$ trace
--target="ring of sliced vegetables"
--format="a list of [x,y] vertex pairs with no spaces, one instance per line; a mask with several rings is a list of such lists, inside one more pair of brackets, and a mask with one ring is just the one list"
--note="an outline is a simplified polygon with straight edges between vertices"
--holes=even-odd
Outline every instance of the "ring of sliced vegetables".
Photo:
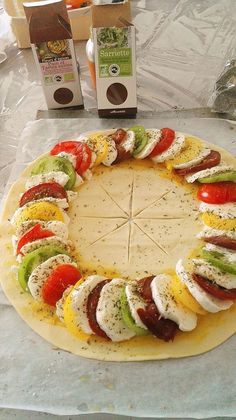
[[[184,331],[188,331],[196,327],[196,314],[203,315],[208,312],[216,312],[220,310],[228,309],[231,305],[231,299],[236,299],[236,287],[231,288],[234,283],[234,279],[230,278],[230,274],[226,274],[226,283],[222,282],[219,287],[227,291],[220,290],[217,298],[217,292],[218,284],[214,284],[214,289],[210,298],[208,293],[211,288],[211,281],[214,281],[214,273],[218,274],[221,268],[225,274],[227,271],[232,275],[236,274],[236,262],[233,266],[234,256],[232,249],[236,250],[236,236],[234,232],[236,225],[235,221],[236,213],[230,214],[229,208],[225,219],[220,216],[222,210],[219,205],[218,211],[209,205],[207,199],[200,207],[200,213],[202,213],[202,220],[209,228],[199,234],[199,238],[206,238],[206,246],[203,253],[202,258],[206,258],[209,264],[215,259],[217,259],[222,247],[225,246],[223,256],[218,264],[218,267],[214,266],[213,277],[209,280],[209,271],[206,271],[207,282],[203,283],[202,276],[204,279],[204,270],[199,268],[199,260],[194,262],[194,271],[193,275],[194,281],[189,273],[184,269],[181,261],[178,262],[176,267],[177,279],[174,283],[170,276],[165,274],[152,277],[151,281],[146,281],[145,285],[146,291],[142,289],[142,298],[146,299],[145,293],[153,292],[152,301],[145,300],[145,304],[150,306],[150,313],[141,310],[137,311],[135,320],[131,313],[125,313],[127,329],[125,339],[132,338],[136,333],[140,335],[145,335],[147,330],[154,335],[167,341],[174,338],[175,333],[171,335],[167,338],[159,333],[163,327],[160,323],[165,322],[165,328],[169,328],[173,331],[173,325],[176,321],[175,316],[168,312],[168,308],[163,309],[160,316],[160,308],[163,303],[160,298],[161,294],[156,285],[163,284],[162,292],[171,294],[175,289],[175,298],[178,290],[180,295],[175,309],[178,313],[180,305],[185,306],[185,310],[194,309],[190,318],[191,329],[185,321],[184,313],[179,312],[178,319],[178,328]],[[208,175],[204,167],[204,163],[207,159],[208,153],[210,156],[210,164],[208,168],[214,168],[210,173],[217,174],[217,167],[221,167],[224,175],[224,171],[233,172],[233,168],[220,164],[220,160],[219,153],[203,147],[203,149],[198,158],[176,165],[175,169],[176,173],[183,176],[186,172],[186,178],[187,182],[194,182],[198,179],[197,174],[201,172],[203,183],[206,178],[206,186],[209,181]],[[172,138],[165,134],[165,139],[159,148],[162,152],[158,155],[154,155],[157,148],[158,140],[155,145],[151,144],[151,130],[147,130],[149,137],[145,139],[144,145],[142,149],[140,138],[137,149],[139,153],[134,153],[134,157],[139,158],[147,158],[150,154],[155,162],[158,163],[167,160],[167,169],[174,170],[168,157],[168,151],[172,148],[175,157],[180,155],[185,140],[180,132],[176,137],[177,141],[174,143]],[[72,308],[72,299],[74,291],[78,290],[85,283],[80,279],[72,288],[69,292],[65,293],[64,301],[60,304],[67,309],[64,313],[58,301],[57,312],[61,314],[60,318],[66,320],[66,325],[71,333],[83,339],[87,339],[91,333],[95,332],[88,326],[86,331],[75,325],[74,314]],[[114,156],[114,144],[111,139],[108,147],[103,145],[95,158],[93,157],[94,166],[103,163],[109,165],[115,162],[117,158],[111,162],[107,159],[109,146]],[[128,148],[134,139],[132,134],[124,144],[124,149],[119,149],[121,144],[120,139],[122,136],[122,131],[119,135],[119,143],[116,143],[116,149],[121,151],[121,155],[124,160],[130,157]],[[154,303],[159,311],[155,316],[159,316],[160,329],[157,332],[157,324],[153,327],[152,323],[153,319],[150,315]],[[200,289],[205,292],[200,305],[197,298]],[[103,331],[104,337],[112,339],[112,335],[110,331]],[[213,242],[209,246],[210,228],[212,230],[214,238]],[[96,280],[93,286],[94,287],[102,281],[107,285],[104,278]],[[232,263],[229,271],[225,258],[228,257]],[[121,308],[127,308],[127,302],[121,300]],[[217,230],[212,229],[211,220],[217,225]],[[133,328],[134,333],[129,333],[127,325]],[[191,171],[191,161],[194,168],[198,168],[198,171]],[[57,203],[51,203],[50,207],[57,207]],[[218,245],[225,244],[217,249],[217,234],[218,236]],[[168,141],[168,147],[163,146],[164,141]],[[139,133],[143,130],[139,128],[135,130]],[[234,188],[234,197],[233,201],[235,201],[236,192]],[[49,211],[49,217],[44,220],[50,220],[51,214]],[[101,313],[103,309],[101,306],[99,316],[102,317]],[[212,159],[216,159],[216,164],[212,163]],[[99,325],[97,325],[95,331],[99,331]],[[169,284],[169,288],[165,290],[166,284]],[[230,189],[227,184],[227,195]],[[234,248],[231,242],[235,239]],[[181,297],[185,303],[181,305]],[[70,263],[70,257],[65,260]],[[173,322],[168,324],[164,320]],[[116,339],[115,335],[114,341],[123,341]],[[221,234],[223,240],[219,240]],[[120,283],[116,278],[114,281]],[[163,158],[159,157],[163,153]],[[227,178],[222,180],[227,182]],[[68,158],[65,154],[63,157]],[[224,195],[223,200],[225,199],[226,195]],[[155,130],[156,133],[160,130]],[[119,158],[116,163],[119,163]],[[228,284],[232,285],[229,288]],[[229,249],[231,243],[231,250]],[[233,181],[232,173],[231,177]],[[35,286],[33,285],[33,291]]]

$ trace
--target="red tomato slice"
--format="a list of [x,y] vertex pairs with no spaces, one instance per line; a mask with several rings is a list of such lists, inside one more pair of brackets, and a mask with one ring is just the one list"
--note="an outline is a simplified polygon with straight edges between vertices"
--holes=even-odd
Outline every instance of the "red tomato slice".
[[162,153],[168,149],[172,144],[175,138],[175,131],[169,128],[162,128],[161,131],[161,138],[149,156],[151,158],[156,156]]
[[211,150],[209,154],[203,160],[203,161],[196,165],[188,168],[180,169],[175,169],[175,173],[176,173],[181,176],[185,176],[186,175],[191,174],[207,169],[211,168],[218,165],[219,164],[221,160],[221,156],[219,152],[217,151]]
[[58,266],[48,278],[43,286],[42,291],[42,295],[44,302],[51,306],[55,306],[57,301],[60,300],[65,290],[70,286],[76,284],[81,277],[81,275],[77,268],[69,264],[63,264],[65,265]]
[[49,182],[47,183],[43,183],[35,186],[26,191],[22,196],[20,200],[19,206],[21,207],[25,205],[26,203],[43,198],[50,197],[61,199],[65,199],[68,200],[67,192],[65,190],[60,184],[53,182]]
[[178,327],[176,323],[172,321],[167,319],[161,318],[160,314],[152,298],[151,283],[154,277],[155,276],[151,276],[146,278],[141,279],[138,283],[138,290],[140,294],[147,303],[146,309],[140,308],[136,311],[144,324],[152,334],[161,339],[165,341],[173,340],[178,330]]
[[236,184],[233,182],[218,182],[220,183],[204,184],[200,187],[198,191],[197,198],[201,201],[211,204],[224,204],[230,202],[236,202]]
[[116,142],[114,143],[119,144],[124,141],[127,135],[127,132],[121,128],[119,129],[117,129],[116,132],[109,136]]
[[92,154],[91,150],[87,144],[78,141],[74,141],[73,140],[69,141],[66,141],[56,144],[50,152],[51,155],[56,155],[62,152],[73,154],[76,158],[76,170],[79,175],[81,175],[90,167]]
[[207,237],[203,238],[205,242],[211,243],[225,248],[230,249],[236,250],[236,239],[233,239],[226,236],[210,236],[212,237]]
[[141,308],[138,309],[137,312],[143,322],[151,333],[157,337],[167,342],[173,340],[178,330],[177,324],[171,320],[162,318],[160,318],[160,315],[156,306],[154,303],[149,303],[145,309]]
[[231,289],[229,290],[221,287],[207,279],[201,276],[196,274],[192,274],[193,279],[198,283],[200,287],[208,293],[217,298],[224,300],[229,300],[236,299],[236,289]]
[[151,283],[154,278],[154,276],[149,276],[151,277],[142,278],[144,279],[139,280],[138,285],[138,290],[143,299],[148,303],[154,302],[153,301],[151,287]]
[[39,223],[35,225],[30,229],[22,236],[18,242],[17,247],[17,252],[16,250],[17,255],[21,253],[21,248],[28,243],[37,240],[47,238],[53,236],[55,236],[55,234],[49,230],[43,229]]
[[79,167],[76,167],[76,170],[79,175],[83,175],[83,174],[90,166],[91,162],[92,154],[91,150],[87,144],[82,144],[81,151],[80,151],[82,159],[81,160]]
[[89,322],[90,327],[95,334],[104,338],[108,338],[108,337],[105,332],[101,329],[97,321],[96,314],[97,307],[100,296],[101,291],[104,285],[110,281],[112,281],[108,279],[99,283],[91,292],[88,297],[87,304],[87,314]]

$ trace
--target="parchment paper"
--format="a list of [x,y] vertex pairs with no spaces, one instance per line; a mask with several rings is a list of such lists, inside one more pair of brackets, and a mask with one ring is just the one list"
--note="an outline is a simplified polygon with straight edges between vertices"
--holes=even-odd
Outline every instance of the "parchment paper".
[[[235,359],[236,335],[219,347],[203,355],[182,359],[152,362],[124,363],[101,362],[78,357],[52,347],[35,333],[22,321],[2,294],[0,294],[0,407],[40,411],[61,415],[74,415],[82,413],[114,413],[132,416],[163,418],[208,418],[217,417],[221,418],[234,417],[236,413],[236,364]],[[129,126],[135,122],[122,120],[118,121],[90,119],[58,119],[56,120],[40,120],[28,124],[22,133],[17,152],[17,161],[7,186],[6,192],[25,164],[50,148],[56,141],[76,137],[84,131],[121,126]],[[197,135],[221,146],[236,154],[236,133],[234,123],[225,120],[197,119],[147,119],[137,121],[147,127],[170,127]]]

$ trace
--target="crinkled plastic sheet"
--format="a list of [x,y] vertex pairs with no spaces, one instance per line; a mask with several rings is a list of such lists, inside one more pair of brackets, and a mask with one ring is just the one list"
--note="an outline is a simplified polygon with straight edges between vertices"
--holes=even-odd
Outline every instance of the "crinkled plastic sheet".
[[[190,0],[132,0],[132,6],[134,21],[137,31],[137,69],[138,99],[139,109],[146,110],[161,110],[173,108],[189,108],[205,106],[212,92],[216,78],[227,60],[234,57],[236,41],[235,25],[236,21],[236,0],[206,0],[202,1]],[[2,80],[0,84],[1,93],[0,98],[0,113],[6,113],[21,109],[28,109],[28,105],[35,110],[46,107],[32,55],[30,50],[18,50],[15,44],[9,43],[8,47],[3,41],[3,46],[6,50],[9,59],[1,65],[1,72]],[[91,87],[88,68],[85,53],[85,42],[75,44],[81,66],[82,87],[86,108],[96,107],[95,94]],[[3,26],[3,23],[0,27],[0,36]]]
[[[14,309],[0,293],[0,335],[1,339],[0,354],[0,406],[15,409],[40,411],[62,415],[75,415],[81,413],[114,413],[132,416],[160,418],[211,418],[217,416],[221,419],[235,416],[236,410],[236,366],[235,357],[236,335],[219,347],[203,355],[175,360],[125,363],[103,362],[82,358],[53,347],[37,335],[19,318]],[[19,143],[16,163],[6,190],[27,163],[49,149],[58,140],[74,137],[85,131],[131,125],[129,120],[63,119],[41,120],[27,124]],[[167,126],[197,135],[228,149],[232,153],[236,155],[235,124],[226,120],[212,119],[170,119],[156,118],[137,121],[147,127],[158,127]]]

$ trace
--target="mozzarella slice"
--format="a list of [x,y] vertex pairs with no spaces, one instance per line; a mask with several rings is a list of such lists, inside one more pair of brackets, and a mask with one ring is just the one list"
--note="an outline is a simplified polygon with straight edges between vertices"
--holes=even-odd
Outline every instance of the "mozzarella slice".
[[31,294],[35,300],[39,301],[43,301],[42,294],[42,290],[43,286],[49,277],[52,273],[58,266],[66,264],[70,264],[76,267],[76,265],[69,256],[63,254],[59,254],[55,256],[50,258],[41,264],[36,267],[32,272],[29,278],[28,284],[28,288]]
[[175,134],[175,138],[172,144],[167,150],[160,154],[152,158],[152,160],[156,163],[161,163],[167,160],[170,160],[174,158],[181,150],[184,146],[185,141],[185,137],[183,133],[177,132]]
[[137,284],[135,283],[131,283],[126,285],[125,290],[127,300],[132,317],[137,325],[142,328],[147,329],[147,328],[139,316],[137,310],[140,308],[145,309],[146,305],[145,301],[143,300],[137,290]]
[[197,172],[196,173],[185,176],[185,178],[188,183],[192,183],[199,179],[214,175],[220,173],[230,171],[234,168],[233,167],[232,165],[226,165],[222,163],[214,167]]
[[205,228],[204,230],[200,232],[197,236],[197,238],[201,239],[203,238],[218,237],[225,236],[231,239],[235,239],[236,241],[236,231],[232,231],[228,230],[228,231],[216,229],[209,228]]
[[148,137],[148,141],[146,145],[137,156],[134,157],[138,159],[143,159],[147,157],[148,157],[155,147],[159,142],[161,138],[161,131],[157,129],[146,129],[146,133]]
[[196,158],[184,163],[175,165],[174,166],[175,169],[184,169],[189,168],[196,165],[200,163],[210,154],[211,150],[212,149],[207,148],[204,148],[201,153],[200,153],[198,157],[196,157]]
[[36,220],[31,220],[23,222],[20,226],[21,227],[17,228],[16,233],[17,240],[22,236],[31,228],[36,224],[40,224],[44,230],[45,229],[52,231],[57,237],[58,235],[61,239],[66,240],[68,239],[68,227],[63,222],[57,221],[43,221],[35,219]]
[[222,217],[220,218],[232,219],[236,218],[236,205],[231,203],[227,204],[217,205],[209,204],[202,202],[199,207],[200,214],[201,213],[210,213]]
[[71,302],[73,313],[74,311],[75,322],[79,329],[83,331],[88,334],[94,334],[89,324],[87,313],[87,302],[89,295],[94,288],[101,282],[107,278],[102,276],[96,275],[92,275],[88,277],[83,283],[76,287],[74,287],[71,293]]
[[215,267],[203,259],[194,259],[192,260],[193,264],[193,272],[216,283],[218,285],[224,288],[228,289],[232,289],[236,288],[236,276],[232,274],[223,272],[219,269]]
[[61,299],[56,302],[56,314],[60,321],[64,322],[64,304],[67,297],[73,288],[73,286],[69,286],[64,292],[61,298]]
[[100,327],[107,335],[111,340],[117,342],[127,340],[135,336],[135,333],[128,328],[125,324],[122,317],[120,300],[122,291],[124,287],[127,283],[123,279],[115,278],[110,282],[103,287],[101,291],[100,297],[98,303],[96,315],[97,317],[97,321]]
[[70,162],[73,166],[75,169],[76,165],[76,156],[70,153],[64,152],[63,151],[59,153],[58,152],[57,156],[65,158],[70,161]]
[[83,185],[83,181],[84,182],[82,177],[77,173],[76,174],[76,179],[75,183],[74,188],[79,187],[82,183]]
[[197,325],[197,315],[185,307],[180,303],[176,301],[171,293],[171,289],[170,288],[172,280],[171,276],[165,274],[161,274],[154,277],[151,283],[152,296],[155,303],[160,314],[163,318],[171,320],[178,324],[180,330],[185,331],[192,331]]
[[92,179],[92,173],[90,169],[87,169],[83,174],[84,179],[88,181]]
[[129,131],[128,129],[126,139],[122,142],[122,146],[125,151],[128,152],[132,153],[134,149],[135,143],[135,133],[133,131]]
[[[15,226],[16,222],[18,218],[25,209],[32,205],[33,202],[28,202],[30,203],[27,203],[23,206],[17,209],[13,215],[10,222],[11,222],[12,226]],[[60,208],[60,210],[62,214],[64,220],[62,221],[67,225],[68,225],[70,221],[70,219],[67,214],[64,210],[65,209]],[[34,203],[36,202],[38,203],[47,201],[45,200],[35,200]]]
[[221,246],[209,243],[207,243],[204,248],[205,250],[210,251],[216,252],[221,254],[225,256],[230,263],[235,263],[236,261],[236,251],[232,250],[230,250]]
[[[25,255],[43,246],[51,245],[54,246],[61,246],[66,250],[69,252],[72,251],[72,243],[64,240],[57,236],[54,236],[50,237],[36,240],[32,242],[30,242],[24,245],[21,249],[21,254]],[[19,262],[23,258],[19,255],[17,259]]]
[[51,172],[38,174],[38,175],[31,176],[31,177],[27,179],[25,186],[27,190],[33,187],[42,183],[53,182],[55,182],[59,184],[64,187],[67,183],[69,179],[68,175],[62,171],[53,171]]
[[66,198],[60,199],[52,197],[43,197],[45,198],[35,199],[37,200],[32,200],[26,204],[32,203],[43,202],[48,202],[55,203],[59,208],[64,209],[68,209],[69,205],[67,200]]
[[191,294],[202,307],[207,311],[211,313],[216,313],[222,310],[227,310],[232,306],[233,302],[229,300],[223,300],[216,298],[212,296],[208,293],[203,290],[193,279],[191,274],[185,270],[183,264],[182,260],[178,260],[176,267],[176,272],[181,281],[185,284]]
[[115,142],[113,139],[107,138],[108,150],[106,158],[102,161],[103,165],[107,166],[111,166],[112,164],[116,159],[118,154]]

